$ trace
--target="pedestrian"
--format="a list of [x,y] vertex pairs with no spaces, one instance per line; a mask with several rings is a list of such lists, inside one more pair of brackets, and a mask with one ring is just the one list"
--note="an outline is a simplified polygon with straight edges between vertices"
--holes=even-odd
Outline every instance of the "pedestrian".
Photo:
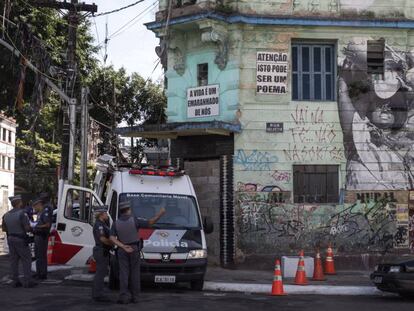
[[119,275],[120,285],[120,293],[118,303],[125,304],[130,302],[134,303],[138,302],[138,297],[140,290],[140,253],[141,247],[138,232],[141,227],[147,227],[156,223],[165,213],[165,209],[163,208],[152,218],[148,220],[139,219],[133,216],[129,200],[119,204],[119,209],[120,217],[112,224],[110,238],[113,243],[118,246]]
[[109,237],[110,237],[109,219],[107,212],[107,206],[101,206],[94,208],[95,217],[96,217],[95,223],[93,229],[93,234],[95,242],[95,246],[93,249],[93,257],[96,263],[96,271],[93,283],[92,293],[92,297],[94,301],[101,302],[108,302],[111,300],[106,296],[104,294],[104,279],[108,272],[109,261],[110,255],[110,249],[112,248],[113,244]]
[[[7,235],[7,240],[9,248],[9,253],[11,272],[13,281],[12,286],[15,287],[21,287],[30,288],[35,286],[38,284],[32,280],[31,273],[31,261],[32,257],[28,242],[27,232],[32,231],[29,219],[23,207],[22,197],[19,195],[13,197],[9,197],[13,209],[8,212],[3,216],[2,223],[2,229]],[[19,262],[22,261],[23,271],[23,283],[20,282],[19,277]]]
[[36,272],[35,277],[40,280],[44,280],[47,279],[47,254],[48,240],[51,224],[49,210],[45,209],[43,203],[42,199],[39,197],[33,201],[33,208],[37,215],[37,221],[35,226],[33,230],[34,234],[35,251],[36,261]]

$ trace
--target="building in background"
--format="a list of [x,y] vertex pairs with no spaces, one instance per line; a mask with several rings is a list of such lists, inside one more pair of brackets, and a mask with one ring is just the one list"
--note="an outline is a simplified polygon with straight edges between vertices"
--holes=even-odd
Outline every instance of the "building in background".
[[208,239],[210,259],[224,266],[250,264],[271,266],[275,256],[296,254],[302,249],[312,254],[317,247],[325,248],[330,242],[335,247],[339,268],[369,267],[386,255],[395,256],[412,252],[414,247],[414,34],[414,2],[399,0],[271,0],[267,1],[227,0],[168,1],[162,0],[155,21],[146,25],[161,39],[156,51],[166,69],[168,105],[168,123],[164,125],[120,129],[121,135],[171,139],[171,159],[189,171],[199,198],[202,212],[214,218],[216,230]]
[[10,208],[8,197],[14,195],[14,184],[15,162],[15,152],[16,130],[16,121],[13,119],[6,116],[2,113],[0,113],[0,219]]

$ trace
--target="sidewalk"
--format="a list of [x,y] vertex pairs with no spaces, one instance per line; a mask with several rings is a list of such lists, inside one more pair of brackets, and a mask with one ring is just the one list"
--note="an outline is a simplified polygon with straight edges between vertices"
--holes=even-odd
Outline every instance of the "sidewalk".
[[[384,293],[376,289],[371,282],[369,278],[370,272],[364,271],[338,271],[337,275],[330,276],[326,276],[327,281],[313,281],[308,276],[309,285],[305,286],[300,286],[294,285],[294,279],[283,279],[286,294],[305,294],[328,295],[384,295]],[[209,267],[206,274],[204,290],[231,292],[239,292],[263,294],[269,294],[271,291],[271,286],[273,278],[273,271],[253,270],[229,270],[216,267]]]
[[[387,295],[375,288],[369,279],[369,272],[363,271],[339,271],[337,275],[327,277],[327,281],[312,281],[308,277],[309,285],[305,286],[300,286],[294,285],[294,279],[284,279],[284,289],[287,294],[322,295]],[[205,278],[204,291],[232,292],[236,292],[262,294],[270,294],[273,277],[273,271],[268,272],[260,270],[231,270],[209,266]],[[79,269],[65,278],[66,280],[88,282],[93,281],[93,274],[80,273]]]
[[[205,279],[206,281],[217,282],[230,283],[253,284],[272,284],[273,276],[273,270],[269,271],[257,270],[232,270],[209,266],[207,272]],[[371,272],[365,271],[338,271],[336,275],[330,276],[326,276],[327,281],[311,281],[311,277],[308,276],[309,284],[312,285],[346,286],[372,286],[372,283],[369,278]],[[294,279],[283,279],[284,284],[294,284]]]

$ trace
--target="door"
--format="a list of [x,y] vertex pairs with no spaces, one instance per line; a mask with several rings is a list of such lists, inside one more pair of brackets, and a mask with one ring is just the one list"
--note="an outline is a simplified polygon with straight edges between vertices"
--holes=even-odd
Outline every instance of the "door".
[[95,220],[93,211],[94,207],[104,205],[96,194],[90,189],[69,185],[64,185],[63,194],[57,212],[57,223],[56,228],[58,237],[54,252],[58,252],[59,262],[76,266],[85,266],[92,255],[92,250],[95,244],[93,234],[93,225]]

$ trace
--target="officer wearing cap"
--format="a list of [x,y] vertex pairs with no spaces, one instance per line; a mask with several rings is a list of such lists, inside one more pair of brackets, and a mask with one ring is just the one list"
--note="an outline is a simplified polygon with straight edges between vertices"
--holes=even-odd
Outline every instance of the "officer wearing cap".
[[95,301],[102,302],[109,302],[110,300],[108,297],[104,296],[104,279],[108,271],[109,261],[109,252],[113,245],[113,244],[109,238],[110,234],[109,222],[109,218],[107,212],[107,206],[101,206],[94,208],[96,219],[93,229],[93,233],[95,241],[95,246],[93,250],[93,257],[96,262],[96,271],[93,283],[92,293],[92,297]]
[[[138,219],[132,215],[131,207],[129,202],[126,201],[119,204],[120,217],[113,224],[111,230],[110,238],[113,243],[119,247],[118,252],[119,267],[120,293],[118,303],[125,304],[130,303],[128,302],[136,303],[140,289],[140,245],[138,235],[138,231],[140,227],[146,227],[155,224],[165,213],[165,209],[163,208],[152,218],[149,220]],[[129,298],[129,291],[131,295]]]
[[[2,223],[2,230],[6,232],[10,255],[10,261],[13,283],[12,283],[14,287],[20,287],[22,286],[27,288],[32,287],[38,284],[31,280],[31,252],[27,240],[27,234],[25,233],[32,231],[29,219],[23,208],[22,196],[18,195],[10,198],[9,199],[13,208],[3,216]],[[22,262],[24,279],[23,277],[23,284],[20,282],[18,268],[20,260]]]
[[37,215],[37,223],[33,229],[34,235],[35,248],[36,262],[36,272],[35,277],[41,280],[47,279],[47,256],[48,238],[50,230],[51,224],[50,212],[44,208],[43,201],[40,197],[33,201],[33,208]]

